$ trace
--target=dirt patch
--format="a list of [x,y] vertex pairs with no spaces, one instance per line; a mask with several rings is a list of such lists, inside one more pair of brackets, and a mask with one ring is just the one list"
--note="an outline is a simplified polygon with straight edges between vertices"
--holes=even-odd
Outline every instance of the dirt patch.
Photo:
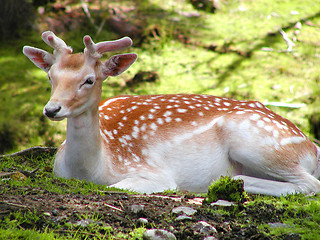
[[[99,230],[100,234],[114,236],[120,233],[129,233],[138,227],[143,226],[147,229],[155,228],[164,229],[173,233],[179,239],[203,239],[209,235],[213,235],[219,239],[273,239],[265,232],[258,229],[258,225],[262,223],[273,223],[280,222],[281,211],[271,204],[261,204],[257,206],[246,206],[241,204],[225,207],[201,204],[198,198],[191,194],[166,196],[162,195],[134,195],[118,192],[102,192],[98,194],[83,195],[78,193],[72,194],[56,194],[40,188],[14,187],[9,184],[1,184],[0,189],[2,193],[0,197],[0,215],[1,221],[9,217],[12,221],[16,216],[12,213],[19,211],[23,213],[30,211],[35,213],[38,218],[20,223],[20,227],[24,229],[36,229],[41,232],[47,229],[51,229],[60,234],[70,236],[70,225],[74,228],[87,228],[90,223],[105,227]],[[185,206],[197,211],[190,216],[183,218],[171,211],[178,206]],[[216,229],[216,233],[208,231],[199,231],[196,226],[200,221],[204,221]],[[10,188],[10,193],[4,193],[4,190]],[[85,236],[91,238],[96,235],[92,232],[92,236]],[[285,239],[285,235],[278,239]],[[23,190],[24,194],[20,194]]]

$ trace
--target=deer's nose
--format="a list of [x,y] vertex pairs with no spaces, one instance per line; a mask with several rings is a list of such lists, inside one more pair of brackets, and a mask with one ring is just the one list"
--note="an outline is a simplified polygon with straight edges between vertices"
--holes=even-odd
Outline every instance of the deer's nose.
[[54,118],[61,109],[61,106],[59,104],[55,103],[50,103],[52,104],[48,104],[44,109],[44,113],[47,117],[52,118]]

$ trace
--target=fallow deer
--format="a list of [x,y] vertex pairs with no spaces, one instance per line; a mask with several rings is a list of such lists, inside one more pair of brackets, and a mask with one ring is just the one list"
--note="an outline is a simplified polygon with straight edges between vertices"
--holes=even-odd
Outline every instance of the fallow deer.
[[67,117],[67,127],[66,140],[61,146],[55,158],[54,171],[58,177],[85,179],[97,183],[147,193],[157,192],[169,189],[177,189],[198,192],[205,192],[212,181],[223,175],[230,175],[244,181],[245,190],[251,193],[265,194],[278,196],[293,193],[320,192],[319,171],[320,148],[312,142],[291,122],[273,112],[258,101],[241,101],[220,97],[205,95],[182,94],[139,96],[117,96],[100,102],[102,83],[109,76],[116,76],[126,70],[136,60],[137,55],[132,53],[113,56],[104,62],[99,60],[105,52],[122,50],[132,45],[132,40],[127,37],[114,41],[102,42],[95,44],[89,36],[84,37],[85,53],[72,54],[72,48],[50,31],[42,33],[43,40],[54,49],[53,55],[41,49],[25,46],[23,52],[36,66],[48,73],[52,89],[51,98],[44,108],[44,113],[50,120],[61,120]]

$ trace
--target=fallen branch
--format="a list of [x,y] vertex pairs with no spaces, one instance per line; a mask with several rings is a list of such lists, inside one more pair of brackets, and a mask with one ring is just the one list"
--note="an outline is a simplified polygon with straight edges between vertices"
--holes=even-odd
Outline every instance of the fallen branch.
[[12,154],[2,155],[0,155],[0,160],[4,158],[21,157],[31,157],[35,155],[46,154],[44,153],[52,155],[57,151],[57,148],[53,147],[45,147],[35,146],[37,147],[32,147]]
[[125,212],[121,209],[116,207],[105,203],[104,206],[105,206],[114,210],[120,211],[121,212]]
[[282,36],[288,47],[286,51],[288,52],[292,52],[292,50],[295,45],[289,38],[285,32],[281,29],[280,28],[280,33]]
[[263,103],[264,105],[269,106],[283,107],[288,108],[301,108],[306,106],[306,104],[300,103],[290,103],[274,102],[267,102],[267,101]]
[[27,206],[19,204],[7,202],[5,201],[1,201],[0,204],[4,204],[15,207],[22,208],[29,208]]

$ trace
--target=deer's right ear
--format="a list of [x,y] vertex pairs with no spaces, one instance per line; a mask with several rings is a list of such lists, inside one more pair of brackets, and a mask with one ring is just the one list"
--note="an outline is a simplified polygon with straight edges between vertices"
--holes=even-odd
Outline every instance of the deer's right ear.
[[23,51],[24,55],[25,55],[38,67],[46,72],[48,72],[55,61],[55,57],[51,54],[43,50],[36,48],[28,46],[24,46]]

